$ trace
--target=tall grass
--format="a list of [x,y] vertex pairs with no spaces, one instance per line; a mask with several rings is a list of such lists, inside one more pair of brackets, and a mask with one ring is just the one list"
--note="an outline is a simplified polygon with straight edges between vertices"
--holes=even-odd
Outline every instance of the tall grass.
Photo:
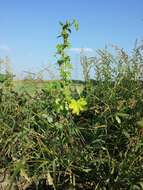
[[[140,69],[142,65],[142,50],[137,47],[129,57],[123,50],[117,50],[117,55],[115,56],[105,50],[99,50],[97,59],[92,66],[95,70],[95,77],[93,81],[89,79],[83,84],[83,88],[78,87],[72,88],[72,80],[68,84],[61,81],[56,81],[50,85],[50,84],[35,93],[34,95],[27,92],[17,92],[10,86],[3,84],[0,89],[0,169],[2,181],[7,182],[6,189],[17,188],[25,189],[30,184],[40,189],[48,187],[55,190],[72,189],[78,189],[117,190],[134,190],[143,189],[143,114],[143,97],[142,88],[143,86]],[[86,108],[81,111],[79,115],[73,113],[69,106],[69,97],[75,100],[75,102],[81,98],[85,99],[87,103]],[[82,106],[75,103],[75,107]]]

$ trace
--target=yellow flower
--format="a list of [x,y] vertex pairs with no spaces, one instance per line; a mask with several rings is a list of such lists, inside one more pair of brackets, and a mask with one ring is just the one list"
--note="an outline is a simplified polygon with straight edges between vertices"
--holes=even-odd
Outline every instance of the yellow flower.
[[85,110],[85,105],[86,107],[87,103],[84,98],[81,98],[77,100],[73,99],[71,99],[69,106],[69,107],[72,111],[73,114],[79,115],[80,112]]

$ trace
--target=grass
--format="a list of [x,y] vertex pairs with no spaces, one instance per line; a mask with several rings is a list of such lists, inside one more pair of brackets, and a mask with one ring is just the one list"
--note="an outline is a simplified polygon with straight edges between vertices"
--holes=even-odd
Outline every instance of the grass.
[[18,81],[13,81],[14,88],[17,92],[21,92],[26,91],[30,93],[34,93],[36,90],[41,89],[48,85],[49,83],[49,81],[39,81],[35,80],[37,81],[33,80],[16,80]]
[[[53,80],[45,80],[41,81],[35,80],[15,80],[11,83],[13,83],[14,90],[17,92],[20,92],[21,93],[26,91],[27,92],[32,94],[39,90],[48,88],[49,86],[54,85],[54,83],[57,81]],[[80,89],[78,90],[81,91],[83,90],[83,83],[85,82],[77,80],[73,80],[73,83],[71,89],[74,90],[76,88]]]
[[[61,75],[62,79],[58,81],[15,81],[9,80],[4,82],[0,88],[0,164],[2,181],[5,186],[6,190],[13,188],[18,189],[34,188],[39,190],[43,189],[64,190],[78,190],[82,189],[89,190],[143,190],[143,110],[142,73],[140,69],[143,59],[142,50],[138,48],[133,50],[132,55],[128,56],[122,49],[117,51],[117,55],[113,55],[105,50],[99,50],[92,68],[95,72],[94,81],[89,78],[86,82],[74,81],[69,79],[69,64],[70,58],[64,54],[64,44],[58,44],[58,53],[61,53],[60,60],[63,65],[66,61],[65,67],[68,62],[68,75],[65,69],[60,67]],[[71,24],[66,21],[66,28],[61,22],[61,26],[64,31],[61,35],[66,36],[66,46],[68,46],[67,37]]]

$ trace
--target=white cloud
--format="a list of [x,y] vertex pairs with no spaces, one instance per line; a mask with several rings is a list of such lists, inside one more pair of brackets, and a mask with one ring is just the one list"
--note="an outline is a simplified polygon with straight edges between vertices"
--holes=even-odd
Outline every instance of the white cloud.
[[83,51],[84,52],[93,52],[93,49],[91,48],[71,48],[70,51],[79,53]]
[[11,48],[4,44],[0,44],[0,51],[10,52],[11,50]]

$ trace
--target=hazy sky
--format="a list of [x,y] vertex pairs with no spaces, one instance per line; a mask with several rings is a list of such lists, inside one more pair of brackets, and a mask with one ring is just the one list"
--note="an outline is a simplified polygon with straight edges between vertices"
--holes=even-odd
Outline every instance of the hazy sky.
[[13,66],[14,72],[20,72],[24,70],[28,70],[32,71],[32,68],[36,69],[41,68],[41,65],[54,62],[53,55],[55,52],[55,46],[59,40],[56,37],[59,31],[59,21],[64,21],[68,19],[76,18],[79,23],[79,31],[72,34],[71,39],[73,51],[72,55],[78,53],[78,48],[92,48],[90,49],[104,48],[105,44],[110,44],[110,43],[118,45],[128,50],[132,49],[136,38],[143,40],[143,0],[0,0],[0,57],[7,55],[11,58]]

